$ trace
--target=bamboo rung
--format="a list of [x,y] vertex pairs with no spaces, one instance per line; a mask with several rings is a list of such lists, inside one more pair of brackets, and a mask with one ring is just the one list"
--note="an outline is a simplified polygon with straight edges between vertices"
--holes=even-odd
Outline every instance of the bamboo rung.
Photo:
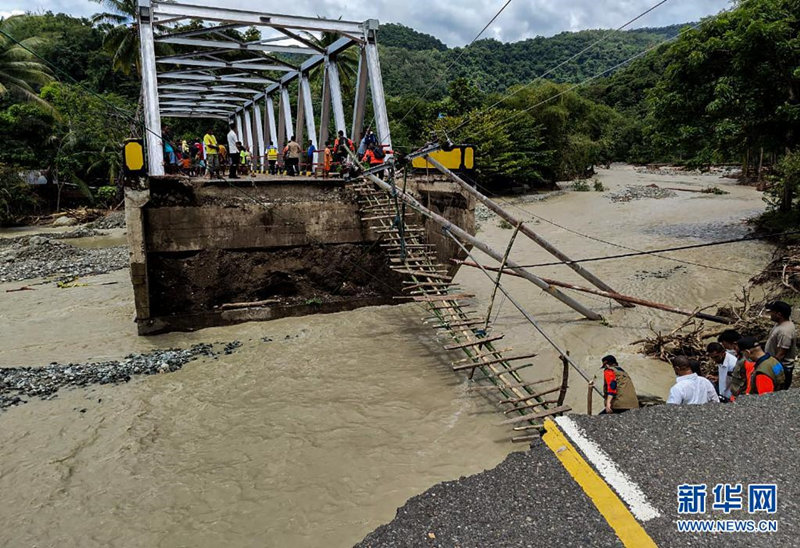
[[436,295],[418,296],[414,296],[410,297],[415,301],[418,302],[427,302],[444,301],[466,299],[472,298],[476,295],[467,293],[459,293],[457,294]]
[[567,405],[560,406],[540,411],[526,414],[521,416],[508,419],[500,423],[502,425],[520,423],[563,413],[571,411],[571,407]]
[[514,349],[511,347],[507,348],[501,349],[496,349],[486,353],[477,355],[453,362],[451,365],[456,365],[460,363],[465,363],[471,360],[476,359],[481,359],[486,357],[490,357],[494,358],[498,354],[502,354],[502,353],[511,351]]
[[477,320],[473,321],[459,323],[441,325],[434,327],[437,329],[451,329],[467,327],[484,324],[484,320]]
[[498,385],[484,386],[474,386],[468,387],[468,391],[477,391],[494,390],[498,389],[505,390],[514,388],[518,388],[525,389],[538,384],[555,380],[554,378],[549,378],[541,380],[525,383],[507,383],[502,386]]
[[528,425],[513,427],[514,432],[515,431],[522,431],[536,429],[540,429],[544,426],[543,425],[538,423],[536,424]]
[[517,371],[535,365],[532,363],[528,363],[499,371],[490,373],[484,373],[485,377],[489,378],[498,377],[501,375],[513,373]]
[[[532,441],[542,438],[537,434],[535,435],[529,435],[512,437],[512,443],[519,443]],[[545,427],[541,424],[535,426],[538,429],[542,429]]]
[[465,343],[454,345],[445,346],[444,349],[447,350],[453,350],[471,347],[474,346],[482,346],[488,343],[503,339],[505,335],[497,335],[499,336],[490,337],[479,339],[473,342]]
[[509,399],[500,401],[499,404],[514,404],[530,400],[531,399],[545,395],[560,391],[562,387],[558,386],[548,390],[535,393],[525,397],[521,398]]
[[504,411],[504,414],[508,414],[513,412],[518,411],[529,409],[541,406],[545,406],[553,403],[557,403],[558,401],[557,399],[545,400],[547,401],[538,402],[518,407]]
[[458,371],[470,369],[477,367],[491,365],[499,363],[514,361],[524,359],[530,359],[538,355],[534,353],[526,355],[510,357],[505,357],[500,359],[496,359],[488,362],[483,362],[457,366],[453,367],[453,371]]
[[391,268],[396,272],[400,274],[404,274],[412,276],[422,277],[426,277],[434,279],[447,280],[452,280],[452,277],[450,276],[434,273],[397,268]]

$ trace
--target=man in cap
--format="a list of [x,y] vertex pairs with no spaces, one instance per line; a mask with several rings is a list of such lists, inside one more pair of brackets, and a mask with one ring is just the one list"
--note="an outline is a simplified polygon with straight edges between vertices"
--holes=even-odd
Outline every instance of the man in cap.
[[671,388],[666,404],[692,404],[719,403],[719,398],[713,384],[707,379],[693,372],[690,360],[684,356],[678,356],[672,362],[673,369],[676,375],[676,384]]
[[770,319],[777,324],[772,329],[765,344],[764,351],[783,364],[793,364],[797,356],[797,337],[795,324],[790,320],[791,314],[791,306],[787,303],[783,301],[774,301],[766,305],[766,310],[770,311]]
[[604,379],[604,409],[600,414],[608,414],[621,413],[640,406],[634,385],[630,377],[618,364],[614,355],[608,355],[602,358],[602,362]]
[[754,369],[750,381],[748,394],[763,394],[773,392],[783,388],[786,377],[784,369],[781,363],[768,353],[765,353],[758,342],[754,337],[744,337],[737,342],[738,347],[743,353],[746,359],[754,362]]

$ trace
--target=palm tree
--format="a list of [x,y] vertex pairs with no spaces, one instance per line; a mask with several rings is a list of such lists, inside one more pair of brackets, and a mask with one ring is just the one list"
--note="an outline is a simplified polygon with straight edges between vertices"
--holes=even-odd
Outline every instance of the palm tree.
[[116,71],[120,71],[126,75],[130,75],[133,68],[140,75],[139,33],[136,15],[137,0],[91,0],[107,8],[108,12],[99,13],[92,16],[91,21],[107,29],[103,41],[103,48],[112,58],[112,68]]
[[44,102],[36,93],[35,86],[43,85],[52,79],[49,69],[36,58],[32,51],[44,42],[41,38],[31,37],[17,41],[11,38],[16,35],[20,20],[27,15],[19,15],[0,20],[0,97],[10,93],[31,101]]
[[[339,70],[340,78],[340,83],[345,94],[349,94],[353,91],[357,74],[359,57],[357,48],[349,48],[343,52],[339,53],[336,59]],[[307,40],[323,50],[343,36],[335,32],[322,31],[319,37],[307,32],[303,32],[304,36]],[[318,72],[318,69],[312,72]]]

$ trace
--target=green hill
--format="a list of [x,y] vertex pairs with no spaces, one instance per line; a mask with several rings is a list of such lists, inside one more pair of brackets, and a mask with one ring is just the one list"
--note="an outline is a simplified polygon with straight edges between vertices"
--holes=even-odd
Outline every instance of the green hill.
[[[448,83],[458,78],[466,78],[484,91],[502,91],[513,85],[528,82],[547,73],[546,78],[558,82],[576,82],[608,70],[630,57],[659,42],[676,35],[684,25],[655,28],[644,28],[631,31],[591,30],[561,33],[551,37],[538,37],[506,44],[493,39],[478,40],[467,48],[447,48],[437,39],[400,25],[387,24],[381,27],[379,41],[381,45],[381,63],[387,94],[396,96],[423,94],[430,88],[426,97],[436,99],[445,95]],[[547,72],[601,38],[601,43],[551,73]]]

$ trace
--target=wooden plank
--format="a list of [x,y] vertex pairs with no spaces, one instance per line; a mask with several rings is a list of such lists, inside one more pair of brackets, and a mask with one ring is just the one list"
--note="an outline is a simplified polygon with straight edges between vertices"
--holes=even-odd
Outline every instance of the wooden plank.
[[[541,439],[541,437],[538,433],[534,435],[516,436],[511,439],[512,443],[519,443],[532,441]],[[536,429],[544,429],[544,425],[540,424],[536,425]]]
[[486,344],[492,342],[503,339],[505,335],[501,335],[479,339],[473,342],[465,343],[454,345],[445,346],[444,349],[447,350],[454,350],[472,347],[475,346],[481,346]]
[[500,359],[496,359],[488,362],[484,362],[457,366],[453,367],[453,371],[458,371],[470,369],[477,367],[491,365],[499,363],[514,361],[524,359],[528,359],[537,356],[536,352],[531,354],[518,356],[509,357],[505,357]]
[[473,321],[468,321],[459,323],[451,324],[447,324],[436,326],[435,329],[454,329],[458,328],[469,327],[477,325],[482,325],[485,323],[484,320],[477,320]]
[[568,412],[571,411],[571,407],[567,405],[560,406],[536,412],[530,413],[518,417],[510,418],[498,424],[502,425],[513,424],[524,422]]

